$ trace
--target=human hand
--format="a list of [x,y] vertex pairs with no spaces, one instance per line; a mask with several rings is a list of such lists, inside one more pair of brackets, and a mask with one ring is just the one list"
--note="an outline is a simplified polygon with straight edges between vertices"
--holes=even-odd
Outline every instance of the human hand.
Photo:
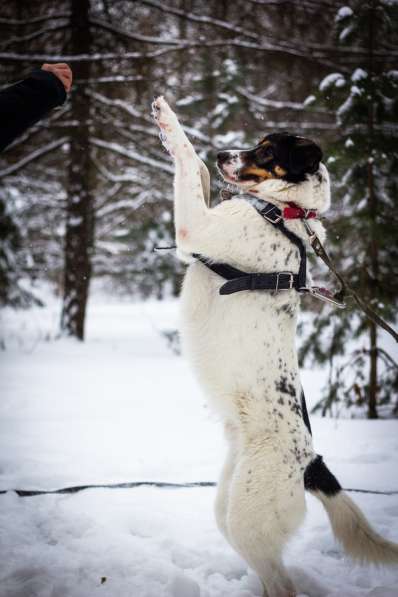
[[72,84],[72,79],[73,77],[71,68],[65,63],[46,64],[47,63],[42,65],[41,69],[52,73],[61,81],[64,86],[65,90],[67,93],[70,91]]

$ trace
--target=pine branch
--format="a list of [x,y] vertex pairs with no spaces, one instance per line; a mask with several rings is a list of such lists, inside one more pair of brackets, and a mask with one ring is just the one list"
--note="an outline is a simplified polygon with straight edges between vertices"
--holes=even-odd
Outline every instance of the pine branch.
[[45,155],[63,145],[63,143],[67,142],[69,138],[65,136],[44,146],[34,151],[30,154],[22,159],[18,162],[0,171],[0,178],[13,174],[21,169],[33,161]]

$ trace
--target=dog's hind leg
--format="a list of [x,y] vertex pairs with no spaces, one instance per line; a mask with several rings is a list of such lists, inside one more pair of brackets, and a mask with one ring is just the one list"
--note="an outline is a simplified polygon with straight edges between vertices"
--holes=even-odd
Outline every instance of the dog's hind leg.
[[259,576],[263,583],[267,597],[292,597],[297,594],[282,561],[282,550],[302,521],[305,511],[304,487],[299,478],[288,478],[289,470],[275,458],[275,453],[271,446],[263,447],[261,439],[257,442],[252,442],[245,452],[240,451],[239,460],[234,470],[229,491],[227,522],[227,531],[230,542]]
[[228,445],[228,451],[217,486],[217,493],[215,503],[215,516],[218,528],[225,538],[230,542],[227,527],[227,520],[229,497],[231,482],[235,467],[236,467],[238,455],[238,431],[232,423],[226,423],[225,428],[225,435]]

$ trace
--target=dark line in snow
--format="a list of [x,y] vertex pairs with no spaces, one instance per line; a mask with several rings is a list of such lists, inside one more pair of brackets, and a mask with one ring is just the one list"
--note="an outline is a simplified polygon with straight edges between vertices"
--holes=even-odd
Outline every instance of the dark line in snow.
[[8,493],[6,491],[12,491],[21,497],[27,497],[51,494],[70,494],[89,489],[105,488],[114,489],[130,489],[144,486],[165,489],[193,488],[198,487],[215,487],[217,483],[208,481],[185,483],[162,482],[150,481],[141,481],[139,482],[132,482],[109,484],[99,484],[75,486],[52,490],[26,490],[20,489],[0,490],[0,494]]
[[[0,490],[0,494],[4,494],[10,491],[15,493],[20,497],[28,497],[52,494],[71,494],[90,489],[106,488],[107,489],[129,489],[141,487],[154,487],[162,489],[176,489],[204,487],[215,487],[218,483],[211,481],[205,481],[182,483],[147,481],[141,481],[137,482],[132,482],[108,484],[98,484],[75,486],[52,490],[32,490],[16,489]],[[390,496],[394,495],[398,495],[398,490],[386,491],[372,490],[352,488],[344,488],[343,490],[347,492],[355,492]]]

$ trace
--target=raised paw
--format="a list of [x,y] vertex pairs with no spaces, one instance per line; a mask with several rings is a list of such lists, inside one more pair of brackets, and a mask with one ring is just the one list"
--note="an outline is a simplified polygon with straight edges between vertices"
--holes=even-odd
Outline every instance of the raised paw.
[[175,115],[167,103],[163,96],[159,96],[152,104],[152,114],[155,120],[159,127],[167,132],[171,132],[176,125],[178,125],[178,121]]
[[187,140],[185,134],[182,129],[175,114],[171,109],[164,98],[160,95],[152,104],[152,114],[161,131],[160,137],[165,148],[173,155],[180,149],[181,151],[186,146]]

